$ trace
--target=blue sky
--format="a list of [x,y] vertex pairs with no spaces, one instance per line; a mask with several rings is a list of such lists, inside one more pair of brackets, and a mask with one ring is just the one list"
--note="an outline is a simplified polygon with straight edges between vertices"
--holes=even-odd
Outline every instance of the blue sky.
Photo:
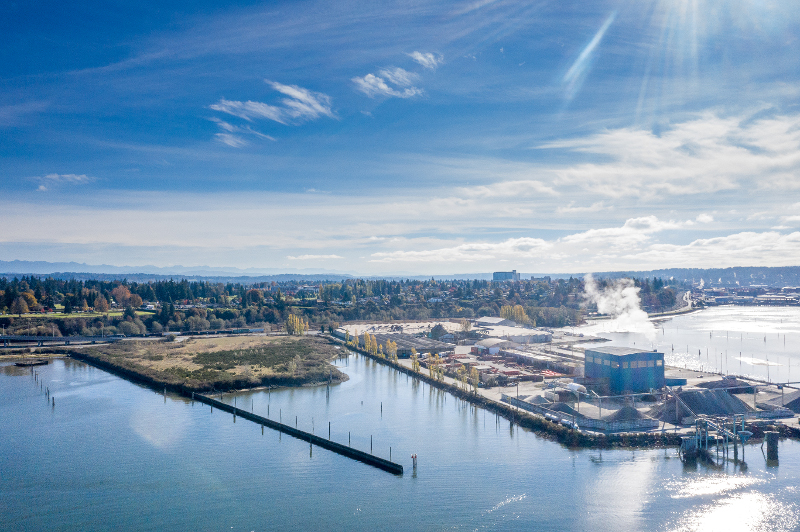
[[0,9],[0,259],[71,261],[120,265],[192,265],[331,270],[374,275],[400,273],[441,274],[515,269],[528,272],[575,272],[676,267],[800,264],[800,12],[794,2],[761,0],[660,0],[528,3],[482,0],[463,2],[285,2],[251,3],[87,2],[5,2]]

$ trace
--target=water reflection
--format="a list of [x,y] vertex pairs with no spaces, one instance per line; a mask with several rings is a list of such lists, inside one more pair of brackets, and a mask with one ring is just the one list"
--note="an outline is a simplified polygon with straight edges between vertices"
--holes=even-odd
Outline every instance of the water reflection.
[[673,532],[719,532],[779,532],[796,530],[798,515],[798,508],[796,503],[781,502],[775,495],[750,491],[730,495],[685,512],[669,530]]
[[670,365],[705,371],[742,375],[777,382],[800,381],[800,352],[797,348],[800,343],[800,309],[793,307],[726,307],[711,308],[659,321],[655,340],[636,332],[609,332],[604,321],[594,322],[578,328],[578,332],[604,337],[611,341],[607,344],[660,350],[665,353],[665,362]]
[[[7,458],[0,480],[5,522],[8,529],[79,530],[96,515],[103,514],[108,529],[318,529],[324,522],[329,528],[366,530],[467,529],[582,530],[712,530],[729,513],[736,522],[725,529],[790,529],[800,521],[797,507],[800,460],[800,443],[782,440],[780,467],[769,470],[757,449],[747,449],[751,470],[742,472],[729,463],[717,471],[702,463],[686,470],[674,450],[571,450],[511,425],[506,420],[356,356],[338,362],[352,379],[334,387],[253,391],[224,399],[277,420],[299,419],[299,426],[323,434],[331,422],[331,439],[354,446],[368,451],[372,438],[376,454],[402,462],[408,474],[397,477],[273,431],[259,425],[183,399],[158,394],[79,363],[57,361],[40,374],[58,398],[55,410],[42,404],[40,385],[28,374],[0,373],[0,436]],[[411,454],[419,455],[418,470],[412,470]]]

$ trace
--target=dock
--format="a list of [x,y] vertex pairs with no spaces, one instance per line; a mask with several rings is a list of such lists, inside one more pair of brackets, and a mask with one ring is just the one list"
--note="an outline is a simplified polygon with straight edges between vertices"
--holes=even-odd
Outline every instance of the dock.
[[192,393],[192,399],[196,400],[232,414],[286,434],[309,443],[383,470],[396,475],[403,475],[403,466],[399,464],[330,440],[255,414],[198,393]]

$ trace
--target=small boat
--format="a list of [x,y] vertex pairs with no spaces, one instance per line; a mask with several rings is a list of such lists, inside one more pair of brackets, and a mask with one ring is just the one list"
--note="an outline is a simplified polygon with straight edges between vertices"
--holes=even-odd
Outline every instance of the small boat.
[[49,359],[37,359],[33,360],[25,360],[14,364],[15,366],[26,367],[45,365],[49,364]]

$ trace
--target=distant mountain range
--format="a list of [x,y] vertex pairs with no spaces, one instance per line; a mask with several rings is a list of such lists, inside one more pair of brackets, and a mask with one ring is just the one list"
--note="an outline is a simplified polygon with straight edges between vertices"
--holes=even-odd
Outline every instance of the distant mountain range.
[[248,283],[259,282],[297,280],[317,281],[322,280],[339,280],[354,277],[348,273],[315,269],[288,269],[217,267],[203,266],[185,267],[180,265],[172,267],[92,265],[73,262],[19,261],[0,261],[0,274],[7,277],[11,275],[47,275],[57,278],[64,278],[110,280],[125,278],[131,281],[143,282],[173,278],[178,279],[201,279],[216,282],[244,282]]
[[[301,269],[250,268],[196,266],[191,267],[177,266],[170,267],[91,265],[73,262],[19,261],[0,261],[0,276],[47,275],[57,278],[112,280],[123,278],[137,282],[144,282],[168,279],[204,280],[214,282],[232,282],[249,283],[293,280],[302,281],[337,281],[358,277],[363,278],[461,280],[471,279],[492,280],[492,274],[487,272],[468,274],[360,276],[353,273],[329,270]],[[736,267],[717,269],[674,268],[644,271],[594,272],[596,278],[619,278],[623,277],[675,279],[685,281],[702,281],[709,286],[728,286],[761,284],[771,286],[800,286],[800,266],[784,267]],[[560,273],[521,273],[521,279],[549,277],[556,278],[583,277],[583,273],[564,274]]]

